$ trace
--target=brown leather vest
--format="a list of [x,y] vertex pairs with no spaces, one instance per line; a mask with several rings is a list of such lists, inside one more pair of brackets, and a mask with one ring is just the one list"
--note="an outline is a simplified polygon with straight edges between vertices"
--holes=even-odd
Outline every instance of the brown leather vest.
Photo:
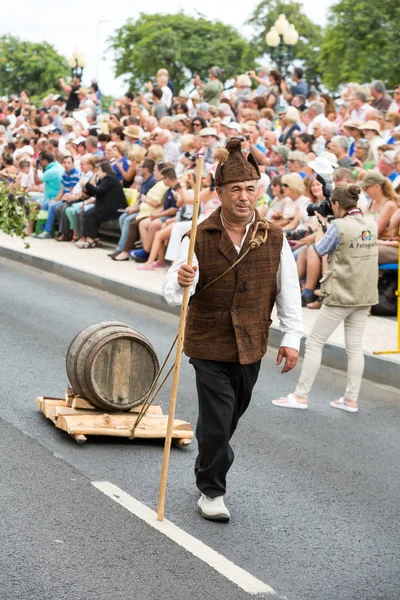
[[251,364],[261,359],[266,352],[270,323],[270,317],[276,296],[276,276],[279,265],[283,237],[281,229],[269,223],[268,240],[257,248],[250,250],[245,258],[233,269],[223,277],[202,292],[202,288],[228,269],[238,258],[245,253],[259,217],[256,211],[256,220],[249,230],[239,256],[221,221],[220,207],[198,226],[195,248],[195,252],[198,259],[200,276],[195,295],[191,299],[185,330],[184,351],[187,356],[200,359]]

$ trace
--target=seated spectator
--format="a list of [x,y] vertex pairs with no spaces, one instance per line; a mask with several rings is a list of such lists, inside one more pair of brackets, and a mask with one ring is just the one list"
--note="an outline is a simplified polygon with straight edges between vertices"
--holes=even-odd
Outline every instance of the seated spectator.
[[[211,213],[218,208],[221,204],[216,191],[213,177],[211,173],[203,175],[202,182],[202,188],[200,194],[200,199],[201,213],[198,221],[199,223],[206,219]],[[166,252],[165,259],[173,262],[178,256],[182,237],[191,227],[191,221],[180,221],[173,224],[168,245]]]
[[193,118],[190,124],[190,131],[192,134],[196,133],[200,133],[201,130],[207,127],[207,122],[203,119],[200,117],[197,117]]
[[378,225],[378,233],[379,239],[388,239],[389,235],[389,226],[390,220],[394,213],[399,208],[397,195],[391,183],[382,173],[375,171],[369,171],[365,176],[361,184],[362,188],[370,198],[370,202],[368,208],[368,213],[374,216]]
[[148,218],[140,220],[139,227],[139,233],[143,244],[143,248],[139,250],[133,251],[132,258],[137,262],[146,262],[150,256],[150,252],[155,235],[161,228],[168,218],[176,215],[178,208],[176,204],[177,196],[176,190],[178,182],[175,170],[171,167],[164,167],[161,172],[162,178],[165,184],[168,188],[164,201],[163,209],[155,211]]
[[[131,206],[128,206],[125,211],[119,218],[119,222],[121,231],[121,235],[114,253],[109,254],[110,257],[117,257],[122,251],[126,242],[129,232],[130,223],[140,214],[140,206],[143,201],[143,209],[150,198],[146,198],[146,197],[157,182],[154,172],[156,165],[154,160],[145,157],[139,168],[142,177],[142,181],[137,203]],[[154,208],[158,208],[158,204],[155,204]]]
[[400,113],[387,113],[385,119],[385,130],[382,136],[385,140],[387,144],[395,144],[400,141]]
[[33,189],[34,185],[34,170],[32,165],[30,161],[25,159],[19,161],[19,171],[16,180],[16,184],[25,192],[29,192]]
[[79,181],[79,171],[75,168],[73,159],[70,155],[63,158],[63,163],[64,171],[62,177],[62,187],[54,199],[49,203],[48,210],[48,215],[44,229],[37,237],[39,239],[50,239],[52,236],[52,231],[57,217],[56,208],[66,201],[66,198],[72,191]]
[[82,236],[82,228],[77,226],[76,216],[94,207],[94,198],[90,199],[83,192],[83,186],[94,177],[94,169],[96,164],[100,159],[96,158],[91,155],[84,155],[81,160],[81,177],[79,181],[71,191],[63,196],[63,203],[56,208],[56,214],[59,225],[57,241],[76,241]]
[[282,121],[282,128],[281,133],[279,137],[279,142],[284,145],[285,145],[295,132],[300,132],[300,128],[299,123],[300,119],[298,110],[294,106],[289,106],[284,114]]
[[146,156],[146,157],[151,159],[155,161],[156,163],[163,162],[164,162],[164,152],[162,146],[158,144],[151,144],[148,149]]
[[331,141],[329,151],[333,153],[336,157],[339,167],[350,168],[352,165],[352,160],[348,155],[349,143],[348,139],[344,136],[334,136]]
[[298,173],[304,180],[307,174],[304,169],[308,162],[307,156],[304,152],[294,151],[289,153],[287,162],[288,162],[289,171],[292,173]]
[[283,220],[283,213],[286,202],[290,201],[285,194],[285,191],[282,185],[282,175],[275,175],[271,181],[271,189],[273,197],[269,205],[266,216],[267,219],[273,222]]
[[[400,239],[399,235],[400,221],[400,209],[397,209],[393,214],[389,223],[388,240],[378,240],[378,248],[379,264],[397,264],[399,259],[399,249]],[[400,193],[400,189],[396,189],[396,193]]]
[[95,168],[99,183],[96,186],[89,182],[83,186],[83,191],[96,198],[94,209],[85,214],[83,229],[84,241],[80,243],[78,247],[82,249],[90,249],[99,246],[98,229],[102,222],[118,218],[120,209],[125,209],[127,204],[124,192],[108,161],[102,160],[97,164]]
[[392,98],[387,94],[386,89],[384,82],[379,80],[376,80],[371,83],[370,88],[370,92],[373,99],[370,105],[375,109],[383,111],[387,111],[392,103]]
[[157,211],[167,195],[168,188],[162,179],[161,171],[167,166],[173,167],[173,165],[160,162],[155,166],[154,173],[157,183],[148,191],[146,195],[141,194],[139,198],[139,210],[135,219],[131,220],[127,237],[124,245],[121,251],[109,254],[112,259],[119,262],[129,260],[130,252],[135,248],[135,243],[139,241],[140,237],[139,228],[139,224],[142,220],[147,218],[153,213]]
[[374,160],[377,163],[379,159],[378,148],[386,142],[381,135],[381,128],[378,122],[374,121],[367,121],[362,127],[362,131],[365,138],[369,141]]
[[298,173],[291,173],[287,175],[283,175],[281,182],[285,194],[291,201],[286,203],[283,212],[282,220],[276,222],[276,224],[283,228],[283,231],[293,231],[301,225],[303,225],[305,220],[305,206],[309,203],[309,199],[305,195],[305,189],[303,180]]
[[178,163],[180,155],[180,146],[172,141],[172,132],[166,129],[161,129],[157,135],[156,143],[162,146],[164,154],[164,161],[167,162],[172,163],[175,167]]
[[295,137],[295,148],[299,151],[305,153],[309,161],[316,157],[316,155],[312,149],[315,140],[313,136],[307,133],[302,133]]
[[218,147],[219,143],[218,135],[216,129],[211,127],[206,128],[201,130],[199,134],[202,139],[204,150],[204,159],[205,163],[212,164],[213,160],[212,156],[215,149]]
[[377,165],[380,172],[387,178],[392,184],[398,176],[396,169],[395,158],[396,154],[394,150],[390,150],[383,152],[381,156]]
[[[30,192],[29,199],[32,200],[34,205],[42,210],[47,210],[59,193],[62,187],[62,178],[64,171],[63,167],[55,160],[54,154],[44,151],[39,156],[39,160],[42,172],[38,174],[38,169],[37,164],[34,168],[34,174],[35,184],[38,185],[44,182],[44,192]],[[33,235],[34,229],[34,219],[31,219],[26,232],[27,235]]]
[[183,177],[181,183],[176,188],[176,205],[179,209],[176,215],[169,218],[165,221],[155,235],[151,247],[150,253],[146,261],[137,268],[141,270],[152,270],[155,268],[162,268],[166,266],[165,259],[166,244],[170,238],[173,227],[176,223],[184,224],[184,230],[182,235],[189,229],[193,214],[195,179],[193,172],[187,172]]
[[365,171],[374,169],[375,165],[370,145],[367,139],[362,138],[355,142],[353,160],[353,166],[358,167]]
[[7,152],[4,152],[1,158],[0,178],[0,182],[3,181],[7,183],[14,183],[17,177],[18,171],[18,167],[14,164],[13,155]]

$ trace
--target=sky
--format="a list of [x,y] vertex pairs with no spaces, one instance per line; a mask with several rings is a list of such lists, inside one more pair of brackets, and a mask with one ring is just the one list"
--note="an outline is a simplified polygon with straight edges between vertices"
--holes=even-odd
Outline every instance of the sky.
[[[101,59],[107,48],[107,37],[130,18],[136,19],[141,6],[131,0],[118,0],[114,6],[109,0],[43,0],[36,2],[29,0],[18,0],[18,2],[6,2],[6,8],[2,12],[0,23],[0,35],[9,33],[28,41],[40,42],[45,41],[54,45],[58,51],[68,59],[77,46],[85,56],[86,64],[83,84],[88,85],[92,78],[97,78],[103,93],[116,96],[128,90],[122,81],[114,77],[112,52],[105,55],[105,60]],[[245,32],[244,23],[258,2],[233,2],[226,0],[204,0],[200,3],[193,0],[168,0],[168,13],[175,13],[181,10],[193,15],[198,11],[211,20],[220,20]],[[326,11],[333,0],[303,0],[305,13],[315,22],[324,25],[326,18]],[[142,12],[152,13],[165,12],[165,0],[148,0]]]

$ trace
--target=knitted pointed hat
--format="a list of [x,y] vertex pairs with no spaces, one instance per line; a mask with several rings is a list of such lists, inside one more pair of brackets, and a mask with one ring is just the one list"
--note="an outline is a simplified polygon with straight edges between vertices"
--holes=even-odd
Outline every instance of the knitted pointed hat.
[[260,179],[260,171],[256,160],[254,156],[251,152],[245,157],[242,151],[241,141],[237,138],[232,138],[226,143],[226,148],[228,155],[226,159],[219,162],[215,174],[215,184],[218,188],[226,184],[236,182],[240,182]]

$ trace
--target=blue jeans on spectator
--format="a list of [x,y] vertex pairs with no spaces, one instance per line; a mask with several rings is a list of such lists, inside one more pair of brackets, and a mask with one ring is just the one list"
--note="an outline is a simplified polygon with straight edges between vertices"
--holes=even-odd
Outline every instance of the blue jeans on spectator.
[[[44,229],[44,231],[50,234],[52,233],[52,230],[55,222],[56,214],[56,208],[63,203],[62,202],[61,200],[49,205],[48,208],[48,215],[46,223]],[[42,206],[42,210],[46,210]]]
[[130,224],[132,220],[136,219],[138,213],[128,214],[123,212],[119,218],[119,223],[121,230],[121,235],[117,247],[118,251],[122,252],[126,242],[128,236]]

